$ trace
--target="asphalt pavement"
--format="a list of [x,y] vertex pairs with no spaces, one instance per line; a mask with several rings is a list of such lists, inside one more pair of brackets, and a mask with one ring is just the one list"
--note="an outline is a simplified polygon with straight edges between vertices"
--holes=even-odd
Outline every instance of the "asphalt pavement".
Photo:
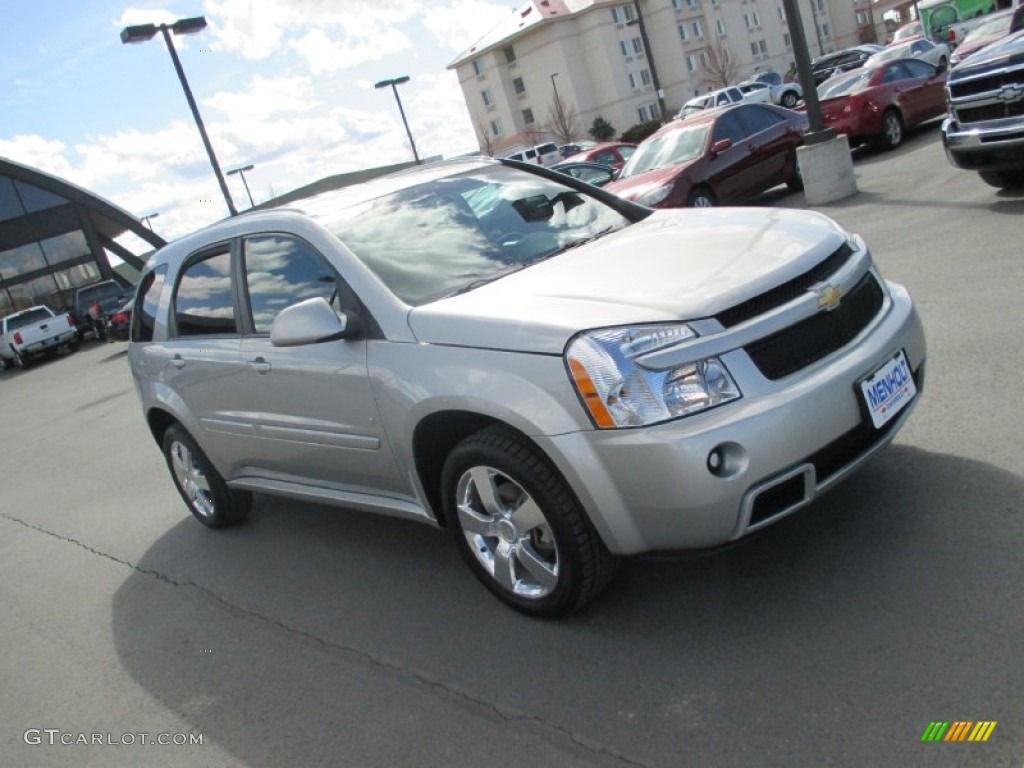
[[[557,623],[528,619],[502,606],[472,578],[445,532],[408,522],[259,496],[249,523],[229,531],[209,532],[189,518],[143,421],[121,343],[86,343],[80,352],[0,374],[0,648],[0,764],[7,766],[816,766],[1024,766],[1024,413],[1019,405],[1023,363],[1024,196],[1000,192],[946,163],[934,123],[892,153],[856,151],[857,197],[818,209],[866,238],[884,275],[909,286],[924,321],[930,353],[923,399],[894,444],[838,490],[740,546],[711,554],[645,556],[627,560],[612,587],[583,614]],[[986,742],[921,742],[933,721],[997,722]],[[761,203],[801,208],[803,195],[774,192]]]

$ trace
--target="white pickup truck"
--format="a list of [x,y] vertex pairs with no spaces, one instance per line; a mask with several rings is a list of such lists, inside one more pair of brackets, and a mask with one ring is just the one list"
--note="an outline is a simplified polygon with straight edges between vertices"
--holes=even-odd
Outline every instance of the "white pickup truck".
[[62,346],[73,352],[79,348],[79,341],[75,326],[69,313],[57,314],[47,307],[40,305],[0,318],[0,365],[5,369],[13,365],[22,368],[34,357],[57,352]]

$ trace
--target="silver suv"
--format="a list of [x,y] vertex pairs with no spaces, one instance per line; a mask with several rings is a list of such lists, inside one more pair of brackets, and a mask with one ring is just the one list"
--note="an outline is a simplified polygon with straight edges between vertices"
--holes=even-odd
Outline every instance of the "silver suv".
[[926,354],[922,329],[907,290],[880,278],[865,243],[824,216],[805,211],[744,208],[653,212],[556,172],[476,159],[425,167],[307,199],[297,209],[272,209],[228,219],[165,247],[147,265],[135,304],[129,358],[147,422],[187,506],[201,523],[216,529],[244,519],[254,491],[409,518],[450,529],[469,567],[496,596],[520,610],[545,617],[568,614],[592,599],[612,578],[618,557],[652,550],[709,547],[741,538],[810,503],[892,439],[918,400]]

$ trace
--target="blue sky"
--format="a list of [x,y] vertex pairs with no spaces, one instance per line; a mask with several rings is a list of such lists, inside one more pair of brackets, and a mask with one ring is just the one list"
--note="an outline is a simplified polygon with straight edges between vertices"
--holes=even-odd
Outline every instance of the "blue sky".
[[[413,78],[399,90],[421,156],[460,154],[477,147],[455,74],[444,67],[514,10],[513,3],[475,0],[198,0],[172,5],[133,5],[107,0],[24,0],[6,5],[0,39],[0,156],[37,167],[94,191],[139,216],[159,211],[153,227],[167,238],[178,237],[227,213],[169,56],[159,37],[141,45],[121,45],[119,32],[126,25],[205,15],[210,26],[199,34],[174,39],[222,168],[254,163],[246,177],[256,202],[328,175],[412,159],[391,90],[374,90],[375,81],[406,74]],[[237,175],[227,181],[239,210],[249,205]]]

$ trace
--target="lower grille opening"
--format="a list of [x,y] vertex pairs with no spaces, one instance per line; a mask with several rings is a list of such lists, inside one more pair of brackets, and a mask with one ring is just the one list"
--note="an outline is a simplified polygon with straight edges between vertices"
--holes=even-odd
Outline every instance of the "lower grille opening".
[[752,527],[804,501],[805,497],[805,476],[801,473],[763,491],[754,498],[749,526]]

